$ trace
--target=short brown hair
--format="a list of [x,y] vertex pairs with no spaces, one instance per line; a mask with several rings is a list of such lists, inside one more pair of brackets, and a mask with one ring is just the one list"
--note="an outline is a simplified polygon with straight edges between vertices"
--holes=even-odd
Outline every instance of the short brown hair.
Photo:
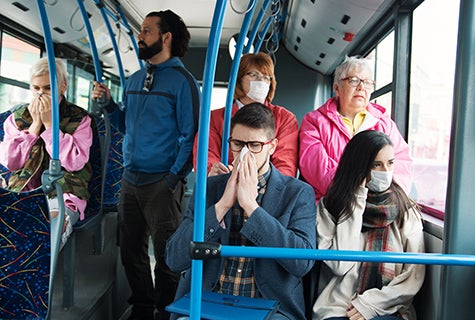
[[260,71],[264,75],[268,75],[272,77],[271,81],[268,94],[266,99],[271,102],[274,96],[277,82],[276,81],[274,71],[274,64],[271,57],[268,54],[261,52],[253,54],[245,54],[241,57],[240,62],[239,68],[237,76],[236,86],[234,94],[234,99],[239,99],[243,97],[247,94],[242,88],[241,81],[252,68],[255,68]]

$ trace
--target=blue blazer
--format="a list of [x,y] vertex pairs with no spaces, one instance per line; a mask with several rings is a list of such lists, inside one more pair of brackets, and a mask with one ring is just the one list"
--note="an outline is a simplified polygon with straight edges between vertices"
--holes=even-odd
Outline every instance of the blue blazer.
[[[260,207],[254,211],[241,230],[241,234],[251,241],[255,246],[316,249],[316,216],[315,195],[311,186],[297,179],[283,175],[271,164],[271,172]],[[313,266],[315,260],[285,259],[254,259],[254,271],[257,288],[262,295],[264,299],[278,300],[281,305],[279,312],[291,319],[305,319],[302,278]],[[190,242],[192,241],[194,214],[194,205],[192,200],[180,226],[167,242],[165,258],[170,269],[176,272],[183,272],[176,294],[176,300],[190,291],[191,269],[191,259],[189,253]],[[217,219],[214,205],[222,197],[230,174],[212,176],[207,179],[207,187],[204,240],[217,242],[228,246],[231,214],[227,213],[224,219],[227,228],[222,228]],[[224,258],[204,261],[203,274],[203,290],[212,291],[217,285],[223,266]]]

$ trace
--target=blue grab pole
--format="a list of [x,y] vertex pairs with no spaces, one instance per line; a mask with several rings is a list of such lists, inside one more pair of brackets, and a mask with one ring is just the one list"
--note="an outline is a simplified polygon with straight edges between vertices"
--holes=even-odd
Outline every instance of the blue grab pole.
[[117,62],[120,79],[122,88],[125,88],[125,85],[126,81],[123,67],[118,47],[114,34],[113,30],[107,16],[107,11],[103,4],[102,0],[94,0],[96,4],[96,5],[100,11],[103,18],[105,24],[108,30],[113,47]]
[[129,36],[138,60],[140,68],[142,68],[144,67],[143,60],[140,59],[138,55],[139,49],[136,41],[133,34],[132,30],[129,25],[127,19],[122,10],[119,2],[117,2],[116,7],[121,19],[129,31],[127,32]]
[[226,257],[240,257],[277,259],[275,258],[294,259],[325,260],[354,261],[381,262],[419,264],[454,265],[465,266],[475,266],[475,255],[447,254],[421,253],[397,252],[377,252],[361,251],[339,250],[322,250],[310,249],[288,248],[260,247],[228,246],[221,246],[221,256]]
[[59,102],[58,83],[56,73],[56,66],[53,43],[50,27],[46,11],[43,0],[37,0],[38,7],[42,24],[43,32],[45,40],[46,52],[47,54],[51,88],[52,106],[52,160],[59,160]]
[[264,15],[268,8],[271,2],[271,0],[265,0],[259,13],[254,23],[254,25],[251,31],[248,42],[244,49],[243,53],[249,53],[253,43],[254,43],[259,27],[264,17]]
[[88,15],[83,2],[85,0],[77,0],[78,6],[80,9],[86,29],[91,49],[95,71],[96,81],[100,83],[102,82],[102,72],[100,64],[100,61],[96,44],[94,36],[89,19]]
[[255,52],[259,52],[266,34],[274,18],[272,16],[268,18],[263,28],[260,33],[254,49]]
[[[210,111],[211,97],[214,81],[219,45],[227,0],[217,0],[214,13],[207,52],[203,78],[202,101],[199,123],[198,138],[197,170],[196,175],[196,185],[194,195],[194,208],[195,216],[193,234],[194,241],[202,241],[204,237],[204,227],[206,204],[206,188],[208,151],[208,144],[210,120]],[[190,318],[193,320],[199,320],[201,312],[202,280],[203,264],[203,260],[192,260],[191,295]]]
[[[51,90],[52,112],[52,155],[46,177],[52,178],[53,180],[61,175],[61,164],[59,158],[59,99],[58,84],[56,66],[52,36],[48,18],[43,0],[37,0],[37,4],[41,19],[47,55]],[[53,238],[53,232],[51,232],[51,254],[49,287],[48,302],[48,309],[46,319],[50,319],[51,314],[52,294],[54,283],[54,275],[56,271],[56,263],[59,252],[59,246],[61,233],[57,232],[56,239]],[[50,225],[51,229],[62,230],[59,226],[62,226],[64,221],[64,207],[60,206],[60,216]],[[57,193],[58,202],[63,203],[62,187],[58,184],[54,183]],[[52,188],[52,185],[48,185],[48,188]],[[43,175],[42,180],[43,183]]]
[[232,107],[234,95],[235,87],[237,79],[237,74],[246,36],[248,32],[252,17],[255,10],[256,4],[256,0],[250,0],[248,8],[249,10],[246,14],[241,27],[240,34],[238,40],[236,44],[236,48],[231,68],[227,94],[226,104],[224,116],[224,122],[222,138],[222,150],[221,155],[222,163],[227,166],[228,164],[228,154],[229,150],[227,141],[229,137],[230,131],[230,122],[232,111]]

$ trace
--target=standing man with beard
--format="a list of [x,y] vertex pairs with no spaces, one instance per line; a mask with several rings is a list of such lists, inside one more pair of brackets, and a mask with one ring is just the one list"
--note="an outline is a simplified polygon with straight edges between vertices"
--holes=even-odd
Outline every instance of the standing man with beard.
[[[183,57],[188,48],[190,35],[182,19],[170,10],[148,13],[141,26],[141,31],[138,37],[139,57],[146,61],[146,67],[130,76],[123,91],[123,104],[125,108],[125,135],[123,145],[124,171],[119,206],[119,242],[121,250],[121,258],[132,293],[128,301],[133,307],[130,319],[154,319],[154,308],[158,309],[158,319],[168,319],[169,315],[164,307],[173,301],[180,274],[171,272],[165,263],[164,256],[166,241],[180,224],[182,217],[180,204],[183,196],[185,178],[192,169],[192,151],[194,137],[197,131],[200,100],[199,84],[185,68],[179,57]],[[100,99],[105,93],[107,102],[106,109],[113,110],[117,105],[111,98],[109,88],[95,81],[92,99]],[[155,288],[152,280],[148,250],[149,237],[152,238],[156,263],[154,271],[155,277]]]

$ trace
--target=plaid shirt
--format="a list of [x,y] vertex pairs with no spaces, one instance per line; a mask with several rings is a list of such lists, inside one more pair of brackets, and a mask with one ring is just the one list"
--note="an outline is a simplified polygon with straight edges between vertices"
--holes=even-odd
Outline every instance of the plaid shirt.
[[[261,296],[257,290],[255,282],[253,267],[253,258],[235,257],[228,257],[224,263],[224,267],[219,280],[218,292],[221,293],[230,294],[238,296],[259,297]],[[251,242],[240,234],[240,230],[247,220],[241,207],[236,203],[232,211],[229,244],[239,246],[254,246]],[[260,205],[267,186],[267,181],[270,175],[270,170],[259,177],[257,202]]]

